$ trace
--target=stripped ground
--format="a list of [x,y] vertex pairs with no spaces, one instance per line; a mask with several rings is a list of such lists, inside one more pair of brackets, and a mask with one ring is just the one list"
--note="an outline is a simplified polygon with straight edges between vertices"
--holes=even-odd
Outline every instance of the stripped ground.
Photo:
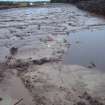
[[104,84],[105,74],[91,69],[86,68],[76,65],[67,65],[69,66],[63,64],[63,58],[65,51],[66,53],[69,46],[70,48],[70,44],[67,39],[70,32],[75,32],[81,30],[94,30],[103,29],[105,25],[105,20],[101,18],[80,10],[75,7],[71,5],[65,4],[52,4],[47,7],[43,8],[24,8],[4,10],[0,10],[0,60],[1,63],[0,68],[0,105],[14,105],[18,103],[20,105],[105,105],[105,93]]
[[95,71],[91,71],[88,69],[75,65],[71,66],[73,65],[68,66],[66,65],[62,65],[62,63],[53,63],[49,64],[45,64],[41,66],[31,66],[31,69],[29,66],[28,72],[21,76],[24,82],[25,86],[29,89],[33,96],[36,104],[37,105],[77,105],[104,105],[105,101],[105,96],[104,83],[105,75]]

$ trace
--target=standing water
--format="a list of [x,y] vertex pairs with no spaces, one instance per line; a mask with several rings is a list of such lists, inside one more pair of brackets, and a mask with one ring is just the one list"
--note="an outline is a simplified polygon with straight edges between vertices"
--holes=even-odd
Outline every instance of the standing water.
[[69,38],[69,42],[70,40],[71,45],[66,55],[65,56],[64,63],[67,64],[76,64],[88,67],[89,68],[94,68],[104,70],[105,68],[105,30],[99,30],[97,31],[85,31],[74,33],[70,33]]

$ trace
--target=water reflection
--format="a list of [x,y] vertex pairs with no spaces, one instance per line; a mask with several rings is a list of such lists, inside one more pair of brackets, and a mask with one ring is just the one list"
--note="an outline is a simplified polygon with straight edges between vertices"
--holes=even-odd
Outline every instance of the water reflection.
[[96,31],[87,31],[74,33],[70,33],[69,38],[69,42],[70,40],[71,45],[67,53],[66,55],[65,53],[65,57],[64,62],[66,64],[77,64],[91,68],[97,68],[103,70],[105,69],[105,30],[100,30]]

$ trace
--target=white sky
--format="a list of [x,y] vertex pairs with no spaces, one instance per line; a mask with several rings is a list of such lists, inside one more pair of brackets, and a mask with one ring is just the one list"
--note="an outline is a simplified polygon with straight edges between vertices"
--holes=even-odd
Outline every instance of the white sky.
[[31,1],[29,2],[36,1],[51,1],[49,0],[0,0],[1,1]]

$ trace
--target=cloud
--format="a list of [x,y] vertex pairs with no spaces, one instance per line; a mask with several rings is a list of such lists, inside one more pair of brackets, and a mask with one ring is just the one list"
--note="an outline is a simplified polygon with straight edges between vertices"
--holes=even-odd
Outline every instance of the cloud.
[[29,2],[40,1],[51,1],[49,0],[0,0],[1,1],[15,1],[13,2],[18,1],[29,1],[27,2],[31,1]]

